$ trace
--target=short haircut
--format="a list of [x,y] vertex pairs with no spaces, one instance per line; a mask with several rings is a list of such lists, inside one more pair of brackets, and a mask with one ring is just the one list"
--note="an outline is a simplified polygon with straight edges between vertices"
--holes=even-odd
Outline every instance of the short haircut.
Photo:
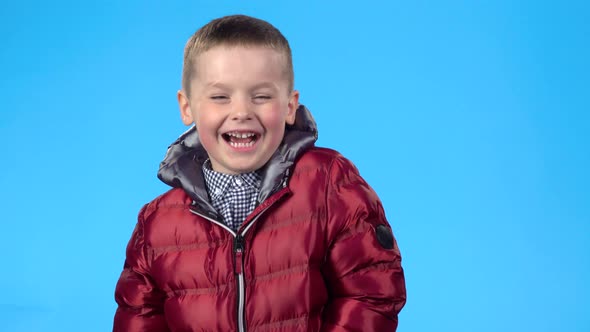
[[266,21],[252,17],[243,15],[232,15],[223,17],[213,20],[196,31],[187,42],[184,51],[182,78],[182,87],[186,94],[190,94],[190,83],[195,73],[195,67],[197,56],[212,48],[220,45],[229,46],[263,46],[278,51],[284,55],[286,65],[285,72],[289,91],[292,91],[294,87],[294,75],[291,50],[287,40],[278,29]]

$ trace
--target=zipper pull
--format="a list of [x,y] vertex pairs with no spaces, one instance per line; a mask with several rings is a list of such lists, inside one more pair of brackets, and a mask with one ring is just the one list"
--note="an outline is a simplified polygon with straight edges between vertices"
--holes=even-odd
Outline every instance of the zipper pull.
[[234,270],[237,275],[242,274],[243,261],[244,241],[243,237],[241,234],[237,234],[235,238],[234,239],[234,247],[235,263]]

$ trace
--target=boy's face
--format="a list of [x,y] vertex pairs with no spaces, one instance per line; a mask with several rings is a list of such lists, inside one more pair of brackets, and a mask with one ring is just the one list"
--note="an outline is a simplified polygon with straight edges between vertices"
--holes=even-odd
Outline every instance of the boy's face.
[[234,174],[251,172],[260,168],[269,160],[280,144],[283,138],[286,124],[293,124],[298,103],[299,92],[288,90],[289,83],[285,71],[286,64],[282,54],[272,49],[261,47],[224,46],[220,45],[200,54],[196,60],[195,73],[190,85],[190,99],[184,91],[177,92],[182,121],[186,126],[195,122],[200,140],[209,156],[213,170],[224,173]]

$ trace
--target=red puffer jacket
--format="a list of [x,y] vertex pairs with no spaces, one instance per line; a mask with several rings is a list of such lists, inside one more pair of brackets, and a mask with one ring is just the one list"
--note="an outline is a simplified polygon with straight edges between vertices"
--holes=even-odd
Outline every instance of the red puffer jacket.
[[206,157],[194,129],[186,133],[171,147],[159,173],[160,178],[175,187],[143,208],[129,244],[124,268],[116,288],[116,299],[119,306],[115,316],[114,331],[271,331],[396,331],[397,315],[405,303],[405,286],[400,254],[378,198],[351,163],[335,151],[312,147],[316,137],[315,125],[307,109],[300,107],[295,126],[289,127],[283,144],[264,169],[260,203],[236,233],[222,224],[208,200],[200,166]]

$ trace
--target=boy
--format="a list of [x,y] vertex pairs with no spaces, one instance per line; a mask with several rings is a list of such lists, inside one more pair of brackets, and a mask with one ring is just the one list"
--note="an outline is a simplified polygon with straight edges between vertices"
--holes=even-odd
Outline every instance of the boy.
[[281,33],[268,22],[237,14],[215,20],[196,31],[185,47],[182,86],[178,98],[182,122],[195,125],[171,145],[158,173],[160,179],[174,188],[143,207],[128,247],[124,269],[116,287],[117,310],[114,321],[114,331],[395,331],[397,326],[397,315],[405,303],[405,286],[400,254],[378,198],[351,163],[333,150],[314,147],[317,136],[316,126],[308,110],[298,103],[299,93],[293,89],[293,73],[290,46]]

